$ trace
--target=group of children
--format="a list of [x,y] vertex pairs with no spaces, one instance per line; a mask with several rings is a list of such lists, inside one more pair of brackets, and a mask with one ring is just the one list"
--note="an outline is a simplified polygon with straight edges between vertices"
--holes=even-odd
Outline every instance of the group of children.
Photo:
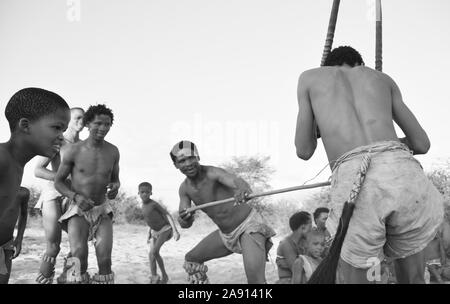
[[326,219],[328,215],[329,211],[326,207],[321,207],[316,209],[313,215],[315,224],[315,228],[312,225],[311,215],[305,211],[299,211],[292,215],[289,220],[289,225],[292,232],[281,241],[277,249],[277,256],[276,261],[279,279],[276,283],[281,284],[303,284],[307,282],[315,270],[327,253],[327,249],[330,243],[330,235],[325,226]]

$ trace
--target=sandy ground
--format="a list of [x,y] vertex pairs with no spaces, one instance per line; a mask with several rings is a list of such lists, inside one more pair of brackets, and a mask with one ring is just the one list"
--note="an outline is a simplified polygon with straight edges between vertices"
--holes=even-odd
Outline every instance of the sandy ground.
[[[116,283],[127,284],[149,284],[150,272],[148,256],[148,249],[146,241],[148,229],[146,226],[128,225],[114,225],[114,244],[112,256],[113,270],[116,275]],[[13,262],[10,284],[34,284],[40,264],[40,259],[45,250],[44,232],[39,224],[34,223],[26,229],[21,254]],[[179,241],[170,240],[164,244],[160,252],[164,260],[166,270],[169,276],[169,284],[186,284],[186,273],[182,267],[184,260],[184,255],[200,241],[204,236],[213,231],[213,227],[206,228],[198,227],[180,230],[181,236]],[[227,257],[207,262],[209,269],[208,273],[211,283],[220,284],[230,283],[237,284],[247,284],[241,255],[233,254]],[[274,283],[277,279],[277,272],[275,263],[276,249],[282,236],[278,235],[273,239],[274,245],[270,252],[270,260],[266,264],[266,279],[268,283]],[[67,235],[63,233],[61,251],[56,264],[56,277],[62,272],[63,258],[69,251]],[[97,266],[94,248],[90,243],[88,272],[92,275],[97,272]]]

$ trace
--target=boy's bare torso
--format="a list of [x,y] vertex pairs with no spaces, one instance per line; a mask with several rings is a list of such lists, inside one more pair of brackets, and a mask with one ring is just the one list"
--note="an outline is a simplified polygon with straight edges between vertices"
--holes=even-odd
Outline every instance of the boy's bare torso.
[[69,146],[69,148],[73,157],[73,166],[71,171],[72,189],[78,193],[82,194],[95,202],[95,205],[100,205],[105,201],[106,187],[110,182],[113,169],[118,157],[118,151],[115,146],[105,141],[104,144],[97,147],[90,147],[85,140]]
[[392,81],[387,75],[366,67],[361,66],[352,68],[346,67],[325,67],[308,71],[306,81],[313,111],[317,122],[320,127],[321,136],[330,161],[335,160],[345,153],[357,147],[367,145],[379,141],[393,140],[398,141],[392,119]]
[[[189,179],[184,181],[182,186],[189,198],[193,201],[195,205],[200,205],[211,202],[230,198],[234,196],[234,190],[225,186],[217,181],[208,177],[209,166],[201,166],[206,169],[206,174],[202,180],[194,182]],[[222,204],[202,209],[213,221],[223,233],[228,233],[232,231],[247,218],[251,210],[251,207],[245,203],[235,206],[231,203]]]
[[4,145],[0,145],[0,168],[1,172],[0,177],[0,246],[9,241],[10,241],[13,236],[15,226],[19,213],[20,205],[16,203],[16,196],[19,191],[23,173],[23,168],[11,155],[8,149]]
[[152,229],[156,231],[160,230],[165,226],[169,224],[168,220],[166,218],[159,209],[157,203],[158,205],[158,203],[150,199],[151,200],[142,204],[142,210],[144,218],[148,226]]

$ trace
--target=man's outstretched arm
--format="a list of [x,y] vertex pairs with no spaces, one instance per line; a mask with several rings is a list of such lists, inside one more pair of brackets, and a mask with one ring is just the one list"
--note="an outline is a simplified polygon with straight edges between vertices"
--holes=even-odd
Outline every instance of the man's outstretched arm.
[[309,160],[314,153],[317,146],[317,136],[316,132],[317,126],[315,122],[306,82],[306,77],[304,72],[299,79],[298,85],[297,94],[299,109],[297,120],[295,138],[295,143],[297,156],[304,160]]

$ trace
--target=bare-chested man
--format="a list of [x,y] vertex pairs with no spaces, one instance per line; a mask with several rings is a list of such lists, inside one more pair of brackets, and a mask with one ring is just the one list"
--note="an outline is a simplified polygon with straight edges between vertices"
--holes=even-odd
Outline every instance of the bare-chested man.
[[[96,105],[89,108],[85,113],[84,122],[89,131],[89,135],[87,139],[71,145],[64,146],[62,152],[64,156],[55,178],[55,188],[70,200],[68,208],[59,220],[63,225],[67,225],[72,258],[73,268],[68,270],[67,283],[89,283],[89,276],[87,272],[88,240],[94,240],[99,272],[93,276],[92,283],[103,284],[114,284],[114,274],[111,269],[111,257],[113,240],[112,209],[107,200],[115,198],[120,187],[119,174],[119,152],[116,146],[104,140],[113,122],[113,112],[104,105]],[[71,178],[71,186],[66,185],[65,181],[70,174]]]
[[210,202],[235,196],[237,204],[222,204],[202,209],[213,221],[220,228],[210,234],[185,255],[185,262],[184,267],[188,275],[189,283],[202,284],[208,283],[206,261],[227,256],[233,253],[242,253],[244,265],[248,283],[261,284],[265,283],[265,266],[267,254],[272,245],[270,238],[276,234],[264,221],[260,214],[245,203],[246,197],[251,191],[250,186],[242,179],[220,168],[200,165],[198,152],[196,146],[190,141],[181,141],[174,146],[170,154],[176,168],[187,177],[179,188],[180,203],[179,208],[180,215],[179,221],[181,228],[189,228],[195,219],[192,213],[186,213],[186,209],[190,207],[193,201],[195,205],[201,205]]
[[[51,157],[58,151],[63,139],[63,133],[66,129],[70,118],[68,105],[63,98],[52,92],[38,88],[26,88],[19,91],[12,96],[5,109],[5,115],[9,124],[11,136],[8,142],[0,144],[0,283],[4,284],[8,283],[11,270],[11,256],[20,252],[20,246],[26,222],[26,205],[29,195],[28,191],[20,186],[24,168],[27,162],[37,155]],[[20,213],[19,230],[15,240],[13,239],[14,229]]]
[[[398,86],[388,75],[366,67],[359,53],[351,47],[339,47],[331,52],[324,67],[306,71],[299,77],[298,92],[299,111],[295,141],[298,157],[307,161],[313,154],[317,145],[316,124],[319,128],[332,171],[331,209],[326,227],[334,236],[344,203],[348,198],[363,156],[371,157],[370,166],[356,204],[342,249],[337,275],[337,282],[350,283],[368,282],[367,270],[374,258],[382,261],[385,255],[395,259],[397,278],[400,283],[422,283],[425,264],[423,250],[434,237],[443,217],[443,206],[441,196],[424,174],[420,165],[411,154],[425,154],[430,146],[429,139],[413,114],[404,103]],[[395,131],[393,120],[405,134],[405,138],[399,139]]]
[[[36,281],[41,284],[51,284],[53,281],[56,258],[60,250],[61,236],[61,226],[58,221],[62,214],[62,208],[63,196],[55,189],[54,184],[55,175],[61,161],[61,156],[58,152],[53,158],[43,157],[38,158],[35,170],[35,176],[46,180],[46,184],[41,193],[39,200],[34,208],[41,210],[42,214],[42,218],[46,241],[46,251],[43,256],[38,276]],[[79,107],[71,108],[71,119],[69,123],[68,128],[64,134],[64,138],[63,145],[74,143],[79,141],[79,134],[82,130],[84,126],[83,122],[84,110]],[[57,280],[61,283],[65,281],[65,271]]]

